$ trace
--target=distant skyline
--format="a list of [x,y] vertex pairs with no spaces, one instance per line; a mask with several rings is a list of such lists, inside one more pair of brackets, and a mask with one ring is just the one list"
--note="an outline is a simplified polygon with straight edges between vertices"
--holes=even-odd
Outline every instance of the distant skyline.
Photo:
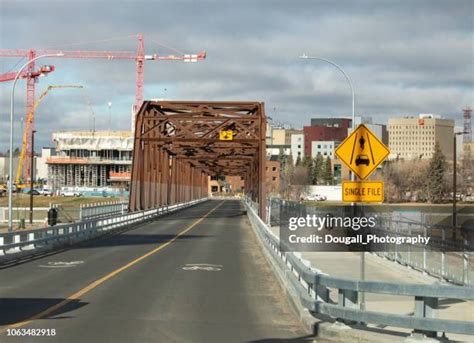
[[[441,0],[277,1],[188,1],[102,0],[96,1],[16,0],[0,0],[0,49],[33,48],[52,48],[73,50],[136,50],[135,33],[144,32],[146,53],[168,54],[206,50],[209,57],[202,63],[163,62],[149,61],[145,64],[144,99],[161,98],[180,100],[254,100],[265,102],[266,114],[278,121],[300,127],[307,125],[313,116],[349,116],[351,107],[349,87],[340,72],[330,65],[320,61],[297,59],[303,53],[327,58],[341,65],[353,80],[356,96],[356,115],[371,116],[375,123],[386,123],[389,117],[435,113],[455,120],[456,126],[462,125],[462,109],[466,106],[474,107],[474,2],[470,0],[447,1]],[[92,122],[88,100],[96,116],[96,129],[129,130],[135,91],[135,69],[133,61],[44,59],[36,65],[53,64],[57,70],[36,84],[36,96],[50,84],[81,84],[86,88],[83,93],[76,90],[59,90],[51,92],[36,111],[37,146],[52,146],[51,133],[56,130],[89,130]],[[11,81],[0,84],[0,151],[7,151]],[[25,116],[25,81],[19,81],[16,90],[16,114],[15,147],[21,144],[20,118]],[[25,60],[0,57],[0,74],[17,69]],[[109,101],[112,122],[109,126]]]

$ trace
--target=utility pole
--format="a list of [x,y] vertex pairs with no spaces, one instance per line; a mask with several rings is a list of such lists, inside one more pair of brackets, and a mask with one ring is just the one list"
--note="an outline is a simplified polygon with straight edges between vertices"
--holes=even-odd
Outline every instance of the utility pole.
[[34,136],[37,130],[33,130],[31,133],[31,157],[30,162],[31,160],[30,179],[30,207],[29,220],[30,224],[33,224],[33,199],[34,175]]
[[464,131],[462,132],[458,132],[454,133],[453,138],[453,197],[452,201],[453,205],[452,210],[452,227],[453,225],[452,238],[454,240],[456,240],[457,215],[457,207],[456,209],[457,203],[457,199],[456,195],[457,191],[457,158],[456,154],[457,150],[456,146],[457,144],[457,135],[465,135],[469,132]]

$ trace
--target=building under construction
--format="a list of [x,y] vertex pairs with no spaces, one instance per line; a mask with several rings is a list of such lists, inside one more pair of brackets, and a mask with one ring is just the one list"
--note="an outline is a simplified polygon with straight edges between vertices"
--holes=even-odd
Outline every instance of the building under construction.
[[80,131],[78,132],[59,132],[53,133],[52,138],[55,145],[57,155],[47,159],[48,169],[48,182],[54,190],[63,187],[100,187],[115,186],[125,188],[130,180],[133,148],[133,134],[129,131],[100,131],[92,132]]

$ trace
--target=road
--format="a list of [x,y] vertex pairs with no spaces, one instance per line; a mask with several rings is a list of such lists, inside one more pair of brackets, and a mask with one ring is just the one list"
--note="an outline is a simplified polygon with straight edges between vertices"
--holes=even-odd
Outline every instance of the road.
[[[0,332],[0,342],[115,342],[266,342],[290,339],[297,341],[308,339],[288,303],[263,255],[240,202],[230,200],[226,201],[209,201],[162,218],[129,231],[77,245],[68,250],[9,268],[0,270]],[[57,335],[46,337],[11,337],[6,330],[11,328],[28,329],[54,329]]]

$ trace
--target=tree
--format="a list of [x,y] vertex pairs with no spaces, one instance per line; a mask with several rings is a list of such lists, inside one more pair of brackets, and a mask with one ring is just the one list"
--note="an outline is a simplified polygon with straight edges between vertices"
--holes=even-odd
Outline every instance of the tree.
[[324,168],[324,160],[321,154],[319,152],[316,157],[313,160],[313,168],[311,171],[311,180],[313,185],[316,185],[321,183],[322,176]]
[[426,193],[430,202],[437,203],[441,202],[444,188],[444,178],[446,171],[447,167],[445,157],[441,150],[438,141],[435,145],[435,150],[428,167],[426,175]]
[[334,182],[332,166],[331,160],[328,155],[325,161],[324,166],[322,169],[322,178],[323,182],[327,185],[332,185]]
[[302,194],[306,192],[307,186],[309,183],[308,168],[302,165],[297,166],[293,166],[293,163],[288,163],[285,167],[281,169],[281,174],[280,185],[282,198],[289,200],[300,200]]
[[301,166],[305,168],[306,168],[308,174],[309,180],[309,184],[315,184],[312,182],[312,178],[314,167],[313,159],[311,157],[307,156],[305,156],[302,161]]
[[302,156],[298,156],[296,160],[296,164],[294,165],[299,166],[300,166],[302,162],[301,157]]
[[283,198],[283,199],[290,200],[291,191],[292,187],[292,177],[294,170],[294,166],[290,164],[288,164],[284,166],[282,165],[280,171],[281,169],[280,182],[280,192]]
[[310,179],[309,175],[308,168],[303,166],[298,166],[294,168],[294,169],[292,177],[292,198],[297,201],[300,200],[301,196],[307,191],[307,187],[310,183]]
[[410,200],[424,200],[426,191],[425,183],[428,163],[428,161],[423,160],[397,160],[385,162],[382,172],[382,176],[384,183],[386,201],[390,202],[394,202]]
[[288,160],[288,156],[284,154],[284,153],[283,149],[280,149],[278,157],[278,161],[279,161],[282,168],[287,164]]

